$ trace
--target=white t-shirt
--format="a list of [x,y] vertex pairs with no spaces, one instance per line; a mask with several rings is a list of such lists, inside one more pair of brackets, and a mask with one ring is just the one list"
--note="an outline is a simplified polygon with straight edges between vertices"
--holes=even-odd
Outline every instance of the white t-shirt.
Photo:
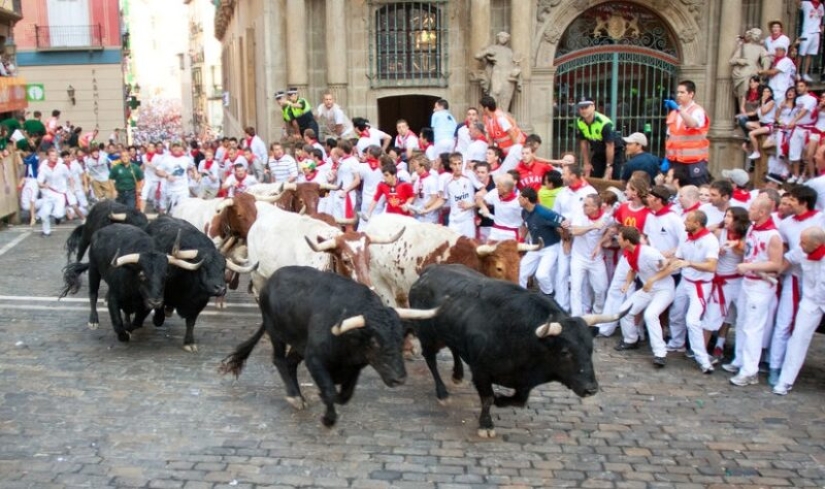
[[82,191],[82,176],[85,172],[83,166],[77,160],[73,160],[68,164],[73,184],[72,191]]
[[[602,248],[599,244],[604,232],[604,228],[590,230],[583,234],[573,237],[571,249],[571,257],[586,261],[599,260],[603,258]],[[571,220],[571,226],[576,227],[585,227],[600,222],[604,223],[605,227],[613,219],[609,213],[604,213],[596,219],[592,219],[582,212]],[[595,249],[597,252],[594,258],[593,254]]]
[[[801,249],[800,244],[801,232],[810,227],[823,227],[823,214],[819,212],[815,213],[802,220],[798,219],[795,215],[790,216],[784,219],[777,224],[780,235],[787,246],[788,250],[792,251],[798,248]],[[792,275],[800,276],[800,269],[795,265],[791,270]]]
[[360,163],[358,167],[359,175],[362,181],[362,200],[361,211],[366,212],[373,201],[379,184],[384,181],[383,174],[380,166],[378,166],[374,169],[370,168],[369,164],[365,163]]
[[[646,283],[654,276],[655,276],[666,263],[664,256],[657,250],[651,246],[645,245],[638,245],[642,247],[639,252],[637,277],[644,283]],[[674,284],[672,276],[667,276],[652,285],[651,292],[673,288]]]
[[494,225],[515,229],[519,228],[523,224],[522,213],[522,208],[518,201],[518,198],[514,198],[505,202],[501,200],[497,187],[484,196],[484,203],[494,206],[494,215],[493,217]]
[[646,218],[643,232],[648,236],[649,244],[661,252],[675,250],[686,237],[686,233],[683,220],[677,213],[670,211],[658,216],[652,212],[648,214]]
[[394,143],[395,146],[404,150],[405,154],[409,151],[415,150],[419,148],[419,140],[417,136],[409,129],[407,135],[402,137],[400,134],[396,136]]
[[224,184],[228,184],[228,196],[233,197],[238,194],[246,192],[247,189],[253,185],[259,183],[253,175],[247,174],[239,183],[233,172],[226,180]]
[[[719,259],[719,240],[713,233],[709,233],[699,239],[693,240],[687,239],[681,243],[676,252],[675,257],[694,262],[703,262],[709,259]],[[692,267],[686,267],[681,270],[683,278],[694,282],[699,281],[711,281],[714,276],[714,272],[701,271]]]
[[825,14],[825,7],[821,4],[815,8],[811,1],[802,1],[800,7],[802,11],[802,33],[803,37],[808,34],[819,34],[821,30],[822,19]]
[[376,146],[383,147],[383,140],[390,137],[388,134],[378,129],[370,127],[367,131],[370,136],[361,136],[356,144],[356,148],[359,155],[363,155],[365,150],[370,146]]
[[166,189],[167,194],[171,196],[189,196],[189,180],[187,171],[190,166],[194,166],[192,159],[185,155],[176,157],[167,153],[159,164],[159,168],[174,178],[170,180],[167,180]]
[[817,108],[818,104],[818,99],[809,93],[797,97],[795,104],[797,111],[801,111],[803,109],[807,111],[797,122],[797,126],[803,126],[815,124],[817,120],[818,114]]
[[100,153],[97,159],[90,155],[86,157],[86,171],[93,180],[100,182],[108,181],[110,171],[107,158],[101,153]]
[[470,142],[463,154],[465,164],[469,161],[486,161],[486,154],[488,147],[488,143],[484,140],[477,139]]
[[720,210],[715,206],[710,203],[705,203],[700,206],[699,210],[705,213],[707,217],[707,227],[717,226],[721,227],[723,226],[724,216],[727,209],[723,210]]
[[[729,241],[727,229],[722,229],[719,237],[720,253],[717,265],[716,275],[723,276],[733,275],[738,273],[736,269],[737,265],[742,262],[742,255],[733,252],[728,246],[728,241]],[[724,249],[724,253],[720,252]]]
[[585,184],[574,192],[568,185],[558,193],[552,210],[571,220],[578,215],[584,213],[583,204],[585,198],[589,195],[598,193],[591,185]]
[[220,165],[217,161],[213,160],[210,168],[206,169],[206,160],[202,160],[199,164],[198,171],[201,175],[201,182],[200,184],[202,188],[216,190],[220,187],[221,182],[220,177]]
[[[328,110],[324,104],[320,104],[316,111],[319,125],[325,128],[327,132],[339,137],[345,135],[353,130],[353,126],[351,121],[345,114],[338,104],[335,104]],[[342,130],[340,134],[336,132],[336,125],[342,125]]]
[[765,39],[764,43],[769,55],[774,56],[775,54],[776,46],[781,45],[785,46],[786,50],[790,45],[790,39],[785,34],[781,34],[775,41],[770,35]]
[[793,60],[786,56],[777,62],[774,68],[779,71],[769,78],[768,83],[774,94],[774,99],[779,103],[785,100],[785,94],[788,89],[794,85],[796,73],[796,66]]
[[818,196],[815,208],[820,211],[825,211],[825,175],[821,175],[821,176],[808,180],[803,184],[813,189],[817,192]]
[[42,162],[38,170],[38,176],[37,180],[38,184],[45,184],[49,187],[41,189],[44,197],[57,198],[64,198],[62,194],[67,194],[69,187],[69,180],[71,177],[70,169],[65,164],[58,162],[53,168],[48,165],[48,162]]
[[475,215],[475,209],[471,207],[467,209],[463,209],[458,205],[462,202],[473,203],[475,191],[473,184],[467,177],[461,176],[457,179],[451,176],[442,189],[441,196],[448,202],[450,210],[450,221],[461,222],[474,219]]
[[[431,199],[439,194],[439,187],[438,174],[431,169],[429,173],[425,173],[424,176],[418,175],[414,178],[413,189],[416,197],[412,205],[419,209],[423,209]],[[435,210],[424,214],[415,215],[417,219],[423,222],[438,223],[439,211]]]

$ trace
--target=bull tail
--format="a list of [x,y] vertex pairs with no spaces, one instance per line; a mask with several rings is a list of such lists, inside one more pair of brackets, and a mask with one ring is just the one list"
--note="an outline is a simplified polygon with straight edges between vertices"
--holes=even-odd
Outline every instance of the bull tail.
[[263,322],[257,332],[249,339],[237,347],[233,353],[223,359],[218,369],[219,373],[223,375],[230,373],[237,378],[243,369],[245,362],[265,332],[265,327]]
[[[80,225],[75,228],[69,237],[66,241],[64,247],[67,253],[67,260],[71,261],[72,254],[77,252],[81,241],[84,230],[85,225]],[[78,256],[78,261],[80,258]]]
[[58,298],[62,298],[70,294],[75,294],[81,288],[81,280],[80,275],[88,270],[89,266],[89,263],[69,263],[63,270],[64,286]]

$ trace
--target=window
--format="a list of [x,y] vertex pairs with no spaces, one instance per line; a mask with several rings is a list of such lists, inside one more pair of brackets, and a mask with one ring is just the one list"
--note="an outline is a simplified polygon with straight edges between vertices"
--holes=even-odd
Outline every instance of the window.
[[444,0],[436,0],[429,2],[395,2],[381,5],[376,8],[374,17],[375,22],[371,30],[371,36],[374,40],[374,72],[371,77],[373,85],[386,86],[408,85],[417,86],[446,86],[445,67],[446,37],[447,33],[441,9],[436,4],[445,3]]

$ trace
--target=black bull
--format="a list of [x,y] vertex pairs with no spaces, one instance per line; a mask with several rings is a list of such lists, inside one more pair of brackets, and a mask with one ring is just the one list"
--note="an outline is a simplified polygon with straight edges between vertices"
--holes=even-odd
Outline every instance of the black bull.
[[[439,308],[439,313],[434,318],[417,322],[416,327],[425,359],[435,381],[437,398],[443,402],[449,395],[437,369],[436,354],[442,348],[447,347],[469,366],[482,406],[479,422],[479,436],[496,436],[490,410],[491,406],[525,406],[532,388],[553,381],[560,382],[582,397],[593,395],[599,390],[592,362],[593,336],[589,325],[617,319],[621,315],[570,317],[552,300],[511,283],[489,278],[461,265],[433,265],[428,267],[410,289],[410,307],[421,309]],[[516,390],[512,396],[496,395],[493,390],[493,383]],[[455,367],[454,374],[460,381],[461,368]]]
[[85,223],[75,228],[66,242],[67,259],[71,261],[71,255],[76,252],[76,263],[81,261],[91,242],[92,235],[101,228],[115,223],[130,224],[142,229],[148,225],[148,218],[143,214],[135,209],[111,200],[105,200],[94,205],[87,216]]
[[[287,391],[287,401],[297,409],[302,409],[306,406],[297,380],[297,366],[305,359],[307,367],[319,390],[326,409],[322,422],[325,426],[333,426],[338,418],[333,404],[346,404],[353,394],[360,371],[369,364],[377,371],[386,385],[392,387],[402,384],[407,376],[402,354],[403,332],[401,319],[418,319],[432,316],[436,311],[418,311],[407,309],[395,309],[385,306],[379,297],[366,286],[330,272],[322,272],[310,267],[289,266],[281,268],[270,277],[262,289],[259,300],[263,321],[258,331],[224,360],[219,370],[223,373],[240,374],[246,360],[265,332],[269,335],[273,348],[273,360]],[[336,391],[336,385],[341,385],[340,392]]]

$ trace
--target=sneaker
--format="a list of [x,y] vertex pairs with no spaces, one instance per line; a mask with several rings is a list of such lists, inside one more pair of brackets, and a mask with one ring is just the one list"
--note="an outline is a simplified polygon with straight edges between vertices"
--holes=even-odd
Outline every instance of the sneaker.
[[755,385],[759,383],[757,375],[749,376],[745,376],[740,373],[729,379],[730,383],[734,385],[742,387],[751,385]]
[[691,359],[695,358],[695,354],[692,349],[686,349],[685,353],[685,357],[689,359]]
[[794,175],[792,175],[787,179],[787,183],[791,184],[796,182],[798,178],[798,177]]
[[770,386],[777,386],[779,379],[781,371],[780,369],[775,369],[771,368],[770,370],[769,368],[769,373],[767,381]]
[[738,374],[740,368],[736,366],[731,363],[727,363],[722,365],[722,369],[730,373],[737,374]]
[[52,234],[51,232],[47,233],[45,232],[41,232],[41,236],[45,238],[47,238],[51,236]]
[[768,374],[770,369],[769,364],[770,363],[766,362],[763,361],[759,363],[758,368],[758,373],[763,374]]
[[772,393],[776,395],[784,396],[788,394],[792,387],[791,385],[783,384],[776,384],[772,389]]
[[749,160],[755,160],[760,158],[761,156],[760,152],[758,151],[753,151],[748,157]]
[[657,368],[661,368],[665,367],[666,363],[666,357],[661,357],[655,356],[653,360],[653,366]]
[[666,345],[666,350],[669,352],[686,352],[686,347],[684,346],[677,347],[669,345]]
[[701,366],[700,368],[703,374],[709,375],[713,373],[715,370],[713,366],[709,364],[705,366]]
[[802,79],[807,82],[813,82],[813,78],[808,74],[807,73],[802,75]]
[[623,341],[622,341],[614,347],[614,350],[617,351],[634,350],[639,348],[639,343],[638,341],[633,343],[627,343]]

